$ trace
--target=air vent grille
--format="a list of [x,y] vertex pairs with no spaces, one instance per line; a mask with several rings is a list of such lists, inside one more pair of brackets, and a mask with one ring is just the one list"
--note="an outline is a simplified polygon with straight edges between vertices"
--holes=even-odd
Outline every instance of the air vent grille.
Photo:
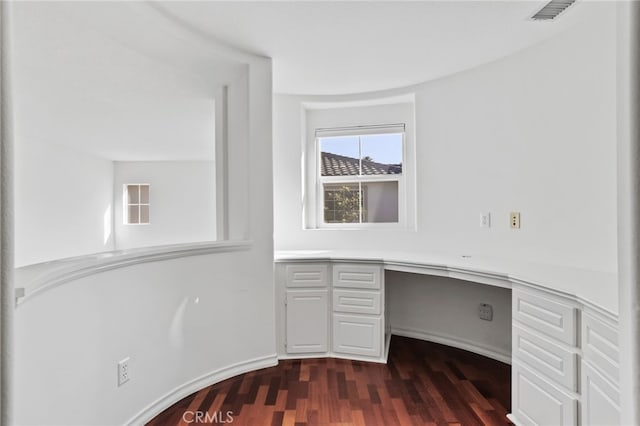
[[560,14],[573,4],[577,0],[552,0],[547,4],[535,14],[530,19],[537,20],[553,20]]

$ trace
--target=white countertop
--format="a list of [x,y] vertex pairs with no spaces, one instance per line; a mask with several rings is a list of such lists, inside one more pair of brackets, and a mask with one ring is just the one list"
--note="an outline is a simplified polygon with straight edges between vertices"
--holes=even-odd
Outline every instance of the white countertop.
[[618,282],[616,273],[509,259],[463,254],[390,251],[373,250],[369,251],[315,250],[296,250],[294,251],[276,251],[275,256],[276,262],[289,261],[372,261],[384,264],[385,269],[445,276],[505,287],[509,287],[515,283],[523,283],[540,287],[575,298],[582,302],[604,310],[616,316],[618,312]]

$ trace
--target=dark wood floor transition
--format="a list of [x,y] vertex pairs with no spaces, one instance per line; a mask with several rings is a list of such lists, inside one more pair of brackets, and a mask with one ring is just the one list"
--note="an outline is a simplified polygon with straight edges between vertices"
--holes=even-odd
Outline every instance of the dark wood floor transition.
[[244,374],[206,388],[185,398],[159,415],[148,424],[152,426],[203,424],[264,425],[365,425],[369,426],[450,425],[501,425],[510,424],[505,417],[510,407],[510,366],[472,353],[429,342],[394,336],[391,343],[388,365],[328,358],[281,361],[278,366]]

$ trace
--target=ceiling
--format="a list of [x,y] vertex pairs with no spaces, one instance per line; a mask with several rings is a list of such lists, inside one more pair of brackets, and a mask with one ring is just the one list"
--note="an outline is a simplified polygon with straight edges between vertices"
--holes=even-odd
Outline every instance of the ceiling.
[[11,2],[11,63],[17,137],[24,140],[53,142],[108,159],[121,161],[211,159],[213,155],[214,124],[213,94],[221,84],[231,82],[247,70],[242,58],[248,51],[273,58],[274,90],[279,93],[304,94],[346,94],[385,90],[415,84],[458,72],[506,56],[566,29],[582,17],[589,5],[582,0],[553,22],[533,22],[527,19],[545,3],[538,1],[350,1],[230,2],[206,1],[184,2]]
[[506,56],[549,37],[567,28],[580,12],[584,4],[577,3],[552,22],[535,22],[529,19],[546,1],[302,1],[277,2],[267,1],[251,2],[161,2],[161,7],[192,27],[240,48],[273,58],[274,90],[280,93],[303,94],[342,94],[375,91],[415,84],[464,70]]

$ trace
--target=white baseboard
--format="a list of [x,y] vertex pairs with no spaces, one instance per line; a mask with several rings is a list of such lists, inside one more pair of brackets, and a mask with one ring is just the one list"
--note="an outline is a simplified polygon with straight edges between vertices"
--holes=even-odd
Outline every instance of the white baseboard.
[[507,419],[515,425],[517,426],[521,424],[520,423],[517,418],[512,414],[514,413],[510,413],[506,415]]
[[429,341],[469,351],[507,364],[511,364],[511,353],[497,348],[480,345],[476,342],[458,338],[452,335],[446,335],[434,334],[420,330],[391,327],[391,334],[406,337]]
[[126,425],[144,425],[160,413],[185,397],[193,393],[206,387],[238,375],[263,368],[274,366],[278,364],[278,358],[276,353],[268,356],[252,359],[227,366],[211,372],[177,387],[146,407],[128,421],[127,420]]

